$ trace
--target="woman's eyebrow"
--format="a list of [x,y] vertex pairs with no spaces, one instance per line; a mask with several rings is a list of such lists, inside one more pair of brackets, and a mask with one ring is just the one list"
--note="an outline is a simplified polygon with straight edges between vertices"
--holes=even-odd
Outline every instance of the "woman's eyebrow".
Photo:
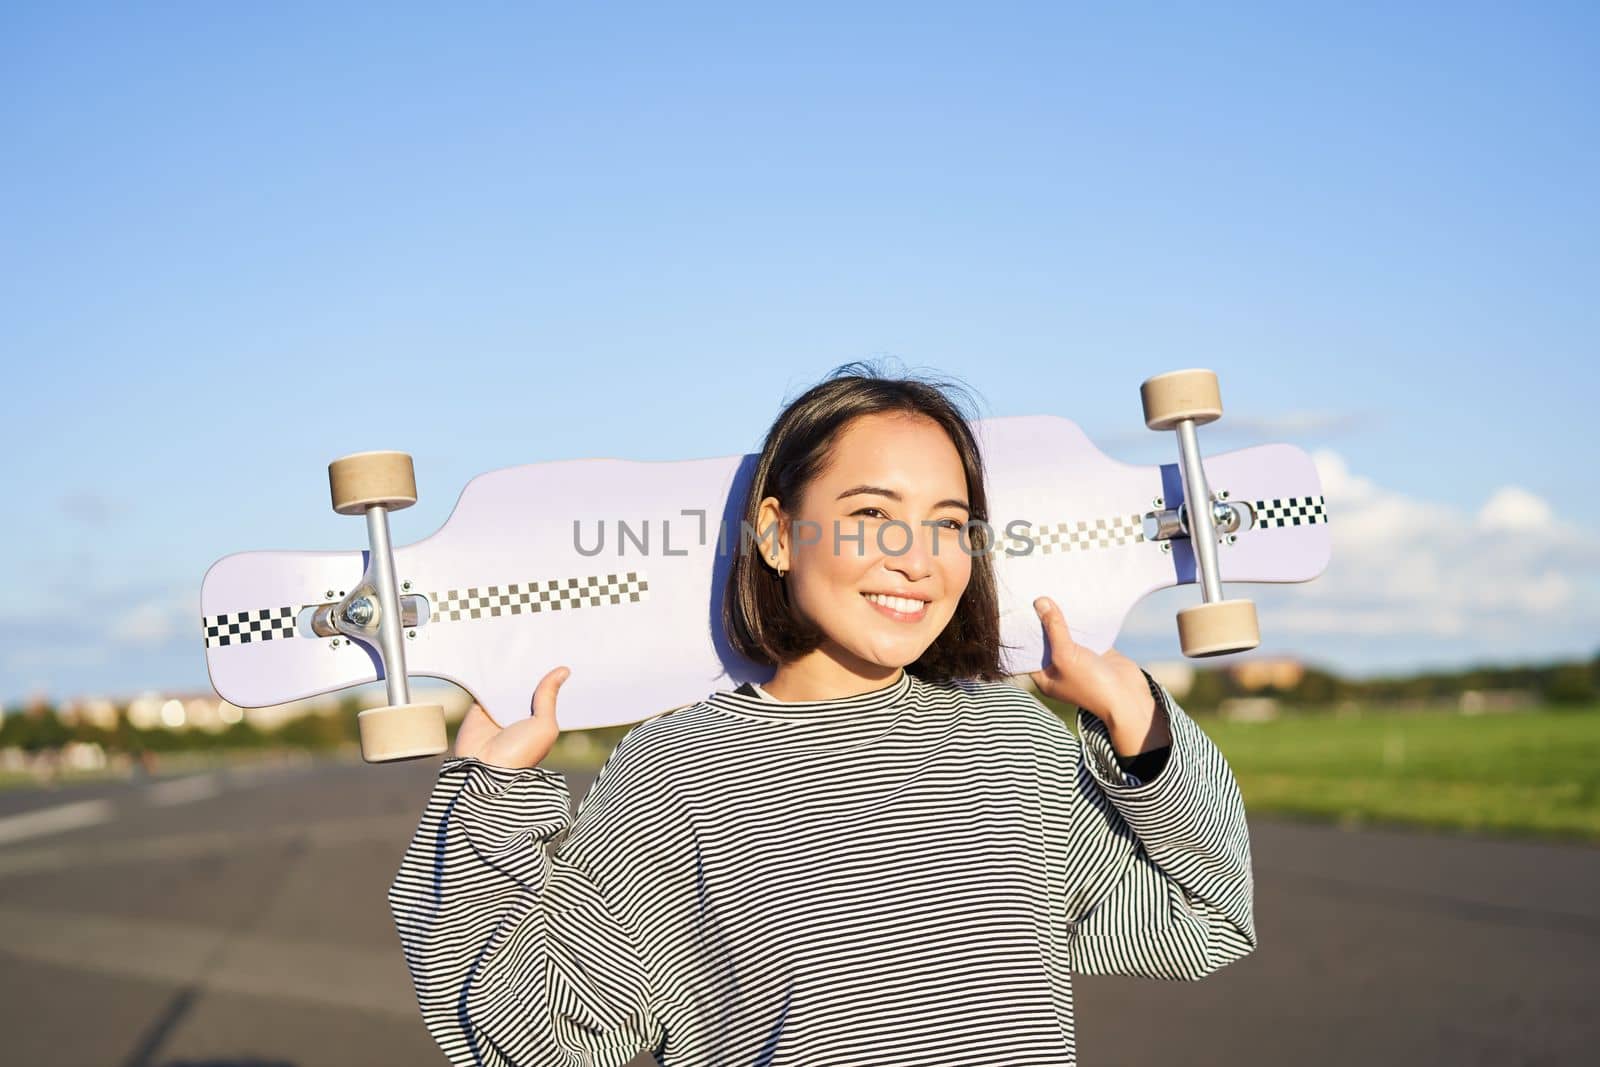
[[[849,496],[859,494],[874,494],[884,496],[898,503],[904,501],[900,493],[890,489],[868,485],[860,485],[842,492],[836,499],[843,499]],[[958,507],[970,513],[971,509],[965,501],[959,499],[949,498],[935,503],[934,508],[949,506]]]

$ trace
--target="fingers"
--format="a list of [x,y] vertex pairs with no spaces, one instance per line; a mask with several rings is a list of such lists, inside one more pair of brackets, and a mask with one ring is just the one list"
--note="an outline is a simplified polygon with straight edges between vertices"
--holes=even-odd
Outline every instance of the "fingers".
[[473,756],[481,746],[483,739],[497,731],[498,727],[480,704],[474,702],[465,713],[456,733],[454,754],[458,756]]
[[498,722],[493,719],[481,705],[475,702],[469,708],[462,721],[461,729],[468,731],[473,737],[490,735],[501,728]]
[[547,673],[537,684],[531,702],[532,716],[502,728],[480,704],[473,703],[463,718],[456,735],[456,755],[474,757],[496,766],[521,768],[535,766],[547,755],[559,734],[556,713],[556,693],[571,673],[570,667],[561,666]]
[[570,667],[560,666],[547,673],[536,686],[531,703],[534,718],[547,721],[553,727],[556,721],[556,700],[557,692],[571,674]]
[[1057,667],[1065,667],[1076,662],[1079,647],[1072,637],[1065,617],[1052,599],[1042,595],[1034,600],[1034,606],[1045,628],[1052,663]]
[[1057,641],[1068,642],[1070,638],[1065,618],[1059,608],[1051,598],[1042,595],[1034,601],[1035,610],[1044,624],[1053,642]]

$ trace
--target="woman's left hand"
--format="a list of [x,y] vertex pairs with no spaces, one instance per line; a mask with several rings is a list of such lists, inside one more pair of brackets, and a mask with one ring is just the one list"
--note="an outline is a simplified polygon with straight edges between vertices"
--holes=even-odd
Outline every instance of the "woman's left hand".
[[1142,669],[1113,648],[1099,655],[1073,641],[1062,612],[1049,597],[1040,597],[1033,603],[1044,626],[1049,645],[1050,663],[1044,670],[1030,672],[1030,678],[1043,694],[1089,711],[1107,725],[1116,753],[1128,757],[1172,742],[1165,717],[1160,715]]

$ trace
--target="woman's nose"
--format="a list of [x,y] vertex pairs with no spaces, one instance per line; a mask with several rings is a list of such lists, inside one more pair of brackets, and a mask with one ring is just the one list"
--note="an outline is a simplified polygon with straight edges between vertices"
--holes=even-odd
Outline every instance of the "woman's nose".
[[900,538],[898,542],[886,544],[886,560],[889,567],[902,573],[909,579],[914,580],[924,577],[931,573],[935,563],[934,557],[935,551],[933,539],[936,535],[936,529],[925,527],[913,536]]

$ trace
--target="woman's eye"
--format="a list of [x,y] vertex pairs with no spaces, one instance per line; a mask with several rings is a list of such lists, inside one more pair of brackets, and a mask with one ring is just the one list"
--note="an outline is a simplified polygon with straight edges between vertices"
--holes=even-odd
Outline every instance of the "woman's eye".
[[[963,521],[952,519],[941,520],[945,529],[960,531],[963,526]],[[852,517],[873,513],[878,516],[883,516],[882,510],[874,507],[867,507],[858,510],[852,513]]]

